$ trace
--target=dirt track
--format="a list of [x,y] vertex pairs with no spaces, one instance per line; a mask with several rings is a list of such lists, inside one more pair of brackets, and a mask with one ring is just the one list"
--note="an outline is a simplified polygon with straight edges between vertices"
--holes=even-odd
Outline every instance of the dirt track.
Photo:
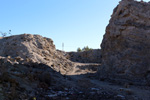
[[[84,63],[76,63],[76,67],[73,68],[74,71],[72,73],[68,73],[67,76],[72,79],[71,80],[73,83],[78,85],[86,91],[93,88],[94,89],[98,92],[99,91],[106,91],[106,95],[108,91],[108,96],[109,94],[110,93],[115,94],[116,98],[119,100],[150,100],[150,87],[146,86],[139,86],[131,85],[127,83],[122,84],[118,84],[111,82],[100,80],[99,80],[96,78],[95,78],[98,67],[100,67],[101,64],[96,64]],[[110,99],[108,100],[112,100],[114,99]],[[121,99],[118,99],[119,98]]]

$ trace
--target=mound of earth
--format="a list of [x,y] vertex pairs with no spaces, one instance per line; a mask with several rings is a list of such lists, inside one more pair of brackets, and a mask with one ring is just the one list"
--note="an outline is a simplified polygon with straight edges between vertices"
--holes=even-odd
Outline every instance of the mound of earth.
[[[30,62],[37,63],[41,63],[50,66],[50,67],[58,72],[60,71],[63,74],[68,74],[66,73],[71,72],[74,65],[71,61],[67,60],[63,55],[57,52],[54,45],[52,40],[48,38],[40,36],[40,35],[22,34],[23,35],[19,35],[7,37],[0,39],[0,46],[1,44],[0,52],[0,56],[5,57],[6,57],[10,56],[11,58],[22,59],[22,63],[26,63]],[[16,61],[17,63],[17,60]]]
[[106,29],[106,34],[105,32],[104,38],[101,45],[102,62],[102,66],[99,70],[99,75],[101,78],[105,78],[113,80],[119,82],[128,82],[132,84],[146,85],[150,85],[150,33],[150,7],[150,3],[143,2],[139,2],[134,0],[122,0],[119,4],[114,10],[108,25]]

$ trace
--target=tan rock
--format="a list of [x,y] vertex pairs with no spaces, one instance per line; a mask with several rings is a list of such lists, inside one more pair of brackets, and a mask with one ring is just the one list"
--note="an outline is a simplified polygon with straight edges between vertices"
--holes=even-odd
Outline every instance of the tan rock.
[[147,80],[150,80],[150,79],[147,78],[147,76],[150,72],[150,43],[150,4],[148,3],[142,3],[137,1],[131,0],[122,0],[119,4],[114,10],[108,25],[106,29],[106,34],[105,32],[104,38],[101,45],[102,51],[102,64],[103,66],[99,69],[100,75],[101,77],[114,80],[118,80],[119,79],[121,81],[126,80],[124,81],[129,81],[136,84],[150,84]]

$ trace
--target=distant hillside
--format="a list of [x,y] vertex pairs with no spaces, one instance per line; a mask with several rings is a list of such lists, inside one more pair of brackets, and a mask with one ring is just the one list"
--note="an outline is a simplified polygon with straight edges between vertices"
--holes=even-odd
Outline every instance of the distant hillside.
[[87,63],[101,63],[101,50],[99,49],[91,49],[93,50],[78,52],[67,52],[66,57],[72,61],[74,62]]

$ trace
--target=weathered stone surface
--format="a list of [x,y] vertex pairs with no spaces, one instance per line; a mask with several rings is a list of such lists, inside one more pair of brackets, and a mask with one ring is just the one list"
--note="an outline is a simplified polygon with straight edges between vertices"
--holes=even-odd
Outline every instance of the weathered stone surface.
[[69,59],[74,62],[87,63],[101,63],[101,50],[99,49],[94,49],[92,50],[80,52],[67,52],[66,57]]
[[119,4],[114,10],[109,23],[106,29],[106,34],[105,32],[104,38],[101,45],[102,51],[101,50],[102,56],[102,64],[103,66],[99,69],[100,75],[100,77],[120,81],[118,80],[123,81],[123,80],[132,82],[132,83],[144,85],[142,84],[150,84],[149,80],[150,72],[150,4],[145,2],[140,2],[132,0],[122,0]]

